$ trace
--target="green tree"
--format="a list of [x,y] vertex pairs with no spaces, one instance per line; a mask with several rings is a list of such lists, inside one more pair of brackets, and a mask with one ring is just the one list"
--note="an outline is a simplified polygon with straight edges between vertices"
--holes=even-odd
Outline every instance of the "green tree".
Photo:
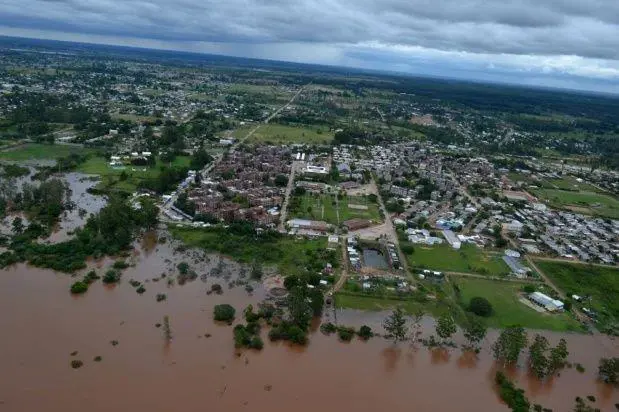
[[395,344],[396,343],[401,340],[404,340],[408,331],[407,323],[402,309],[398,307],[385,319],[383,323],[383,327],[387,332],[389,337],[393,339]]
[[487,332],[487,328],[484,323],[477,319],[473,318],[467,324],[463,331],[464,336],[467,340],[471,348],[478,348],[479,344],[485,337]]
[[527,335],[524,329],[520,326],[514,326],[503,330],[492,347],[494,358],[498,361],[502,361],[504,365],[514,363],[517,361],[521,351],[527,344]]
[[569,353],[567,349],[567,342],[565,339],[561,338],[557,345],[550,350],[549,369],[549,374],[552,374],[564,366],[568,357]]
[[457,327],[453,317],[447,314],[442,314],[438,319],[435,327],[437,335],[445,342],[447,340],[457,331]]
[[18,216],[13,219],[12,226],[12,232],[16,235],[21,235],[24,231],[24,227],[23,220],[22,218]]
[[296,286],[289,292],[288,299],[288,307],[291,322],[306,331],[312,316],[312,308],[308,302],[307,289],[303,286]]
[[189,271],[190,267],[188,263],[186,262],[180,262],[177,266],[177,268],[180,274],[182,275],[186,275]]
[[221,304],[214,307],[214,320],[219,321],[224,321],[230,323],[234,320],[235,316],[235,308],[228,304]]
[[549,347],[549,343],[547,339],[543,336],[536,334],[533,342],[529,348],[529,366],[536,376],[541,379],[545,377],[548,372],[549,361],[546,355]]
[[88,285],[86,282],[80,281],[75,281],[71,286],[70,290],[72,294],[81,294],[85,293],[88,289]]
[[617,384],[619,380],[619,357],[615,357],[611,358],[602,358],[599,363],[598,370],[598,377],[604,382],[613,384]]
[[492,306],[488,300],[482,297],[473,297],[470,301],[469,306],[469,310],[475,314],[479,316],[485,317],[489,317],[493,311]]
[[314,288],[309,291],[310,307],[311,305],[313,315],[317,317],[321,316],[323,311],[324,303],[324,294],[320,289]]

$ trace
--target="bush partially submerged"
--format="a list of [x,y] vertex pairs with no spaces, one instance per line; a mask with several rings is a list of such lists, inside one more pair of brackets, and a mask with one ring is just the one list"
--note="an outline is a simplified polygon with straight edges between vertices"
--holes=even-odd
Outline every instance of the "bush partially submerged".
[[107,271],[102,279],[103,283],[110,284],[114,284],[119,282],[121,277],[121,275],[119,271],[112,269],[111,269]]
[[82,281],[75,281],[71,286],[70,290],[72,294],[81,294],[85,293],[88,289],[88,284]]
[[222,304],[214,306],[214,321],[222,321],[227,322],[231,324],[235,317],[235,308],[228,304]]

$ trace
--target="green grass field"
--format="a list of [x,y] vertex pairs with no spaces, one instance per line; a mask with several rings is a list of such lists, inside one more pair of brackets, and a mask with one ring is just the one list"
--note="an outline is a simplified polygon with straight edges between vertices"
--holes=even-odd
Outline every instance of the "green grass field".
[[549,203],[552,207],[564,209],[569,209],[577,212],[616,219],[619,219],[619,200],[609,195],[591,192],[577,192],[553,189],[545,189],[541,188],[533,191],[537,197]]
[[438,302],[422,302],[412,299],[392,299],[356,294],[351,294],[347,292],[338,292],[335,296],[335,304],[337,308],[362,310],[367,311],[384,311],[393,309],[399,307],[409,315],[421,310],[434,316],[438,316],[449,312],[449,307]]
[[[133,166],[129,165],[122,169],[115,169],[109,166],[108,162],[104,157],[96,156],[92,156],[78,167],[77,171],[83,173],[101,176],[101,181],[96,187],[101,190],[108,190],[126,192],[131,193],[135,191],[142,180],[151,179],[155,178],[160,174],[161,166],[184,167],[189,167],[190,158],[187,156],[177,156],[172,163],[164,163],[157,159],[155,166],[151,167],[141,166]],[[126,180],[120,182],[119,177],[123,171],[128,175]]]
[[536,260],[536,265],[562,290],[569,295],[590,296],[591,300],[584,301],[582,305],[599,313],[599,319],[602,324],[616,323],[619,318],[619,268],[596,266],[581,264],[577,264],[540,260]]
[[578,182],[575,177],[569,176],[564,176],[559,179],[547,179],[542,181],[543,188],[564,190],[573,191],[578,191],[598,193],[605,193],[603,190],[599,189],[592,185],[585,182]]
[[[309,194],[300,197],[301,201],[300,206],[297,210],[291,211],[290,215],[293,217],[315,220],[322,220],[334,225],[337,225],[348,219],[359,218],[372,220],[377,223],[382,221],[380,217],[379,207],[376,203],[372,203],[366,198],[362,196],[347,196],[341,199],[336,202],[336,195],[326,194],[317,196]],[[349,207],[350,204],[354,205],[367,206],[368,210],[357,209]]]
[[298,127],[275,124],[267,124],[260,127],[247,142],[260,143],[269,142],[275,144],[289,144],[296,143],[319,144],[327,144],[331,142],[333,138],[333,133],[326,128],[303,126]]
[[81,147],[80,146],[48,144],[38,144],[32,143],[8,149],[0,152],[0,159],[15,161],[40,160],[48,159],[52,160],[61,157],[65,157],[73,153],[81,154],[92,153],[94,150]]
[[175,227],[170,227],[170,231],[174,237],[178,238],[188,245],[223,254],[243,263],[259,262],[265,265],[275,267],[282,275],[297,274],[303,270],[314,272],[321,270],[327,262],[331,262],[336,269],[339,265],[341,252],[333,250],[327,250],[327,238],[311,239],[299,239],[292,237],[282,236],[272,239],[263,239],[233,234],[222,228],[195,229]]
[[567,313],[554,314],[546,313],[541,313],[527,306],[518,299],[522,284],[511,282],[459,277],[453,276],[451,282],[459,287],[461,295],[461,302],[465,307],[472,297],[484,297],[491,303],[494,313],[485,320],[490,327],[503,328],[518,324],[527,328],[560,331],[582,331],[581,325]]
[[432,247],[418,245],[414,245],[414,253],[407,256],[408,262],[412,267],[416,267],[444,271],[470,273],[474,273],[491,276],[505,276],[509,274],[510,270],[503,260],[501,253],[491,253],[470,244],[463,244],[460,250],[456,250],[445,244]]

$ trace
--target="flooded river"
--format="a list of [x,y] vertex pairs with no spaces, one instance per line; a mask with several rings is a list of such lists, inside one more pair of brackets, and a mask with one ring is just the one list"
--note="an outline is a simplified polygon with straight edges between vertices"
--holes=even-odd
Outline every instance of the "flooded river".
[[[237,353],[233,347],[232,327],[215,325],[211,319],[214,304],[229,303],[236,307],[238,316],[247,303],[256,303],[265,296],[258,284],[251,295],[241,286],[229,289],[228,282],[236,280],[240,268],[231,262],[199,252],[175,253],[177,244],[161,243],[151,234],[127,261],[137,264],[125,270],[121,285],[107,287],[97,280],[84,296],[72,297],[67,290],[74,279],[67,275],[20,265],[0,272],[0,369],[0,412],[130,411],[134,412],[179,411],[378,411],[507,411],[493,388],[495,367],[487,347],[478,357],[462,355],[461,350],[431,351],[423,347],[415,349],[403,342],[396,346],[380,338],[341,344],[335,336],[326,337],[316,330],[305,348],[269,342],[264,329],[265,347],[261,352],[243,350]],[[602,356],[619,356],[618,344],[606,338],[580,335],[568,335],[569,361],[582,363],[587,371],[583,374],[568,368],[550,383],[540,384],[521,370],[512,372],[531,399],[557,411],[570,411],[575,396],[596,395],[596,407],[606,411],[615,410],[614,403],[619,402],[619,392],[595,381],[598,358]],[[350,311],[324,314],[331,320],[354,326],[368,324],[379,330],[385,314]],[[167,283],[179,261],[187,261],[198,275],[197,279],[180,286]],[[168,344],[156,324],[161,322],[168,315],[173,339]],[[130,278],[145,282],[146,292],[139,296],[129,284]],[[113,259],[90,263],[101,275]],[[206,294],[214,282],[223,285],[223,295]],[[72,359],[82,360],[85,364],[75,371],[69,364]],[[156,302],[156,293],[166,293],[166,301]],[[546,334],[554,342],[560,337],[556,334]],[[432,321],[428,319],[426,336],[432,328]],[[102,356],[102,362],[92,361],[95,356]]]

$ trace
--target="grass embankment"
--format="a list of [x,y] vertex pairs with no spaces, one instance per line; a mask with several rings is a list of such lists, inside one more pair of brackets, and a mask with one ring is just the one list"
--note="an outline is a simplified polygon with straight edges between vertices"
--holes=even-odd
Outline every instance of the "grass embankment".
[[619,318],[619,268],[598,266],[582,264],[536,260],[536,264],[552,281],[558,287],[569,296],[575,294],[583,297],[588,296],[582,304],[575,303],[579,306],[594,310],[598,315],[599,326],[603,329],[616,325]]
[[[346,196],[341,199],[337,200],[336,195],[326,194],[319,195],[307,194],[302,196],[295,196],[290,204],[290,216],[305,219],[325,221],[330,224],[337,225],[349,219],[355,218],[368,219],[378,223],[382,222],[378,205],[370,201],[367,197],[361,196]],[[355,206],[361,206],[362,208],[355,208]],[[298,201],[298,207],[294,206]]]
[[543,312],[539,312],[527,306],[519,300],[523,284],[511,282],[489,280],[474,278],[452,278],[452,282],[460,289],[460,302],[465,308],[473,297],[483,297],[491,303],[493,310],[492,315],[485,320],[489,327],[504,328],[514,325],[520,325],[526,328],[560,331],[582,331],[581,325],[567,313],[552,314]]
[[[314,144],[327,144],[331,142],[333,138],[333,132],[324,127],[314,126],[292,126],[276,124],[267,124],[260,127],[252,136],[248,141],[252,143],[262,143],[285,144],[301,143]],[[246,134],[245,132],[242,136]]]
[[304,271],[315,273],[323,269],[326,263],[330,263],[335,267],[339,266],[340,252],[333,250],[327,250],[327,239],[299,239],[275,233],[268,236],[258,236],[252,233],[234,233],[230,230],[222,227],[216,227],[204,229],[196,229],[176,227],[170,227],[171,234],[188,245],[223,254],[243,263],[258,263],[269,266],[274,266],[282,275],[297,274]]
[[547,202],[554,208],[573,210],[580,213],[609,218],[619,219],[619,200],[609,195],[585,191],[571,191],[555,189],[543,189],[533,189],[533,193],[539,198]]
[[443,271],[470,273],[474,273],[491,276],[502,277],[508,276],[510,272],[509,268],[502,259],[502,253],[497,253],[489,252],[479,248],[475,245],[467,244],[462,245],[461,249],[457,250],[446,244],[430,247],[418,245],[414,245],[414,252],[407,256],[408,262],[412,267]]
[[82,155],[90,153],[95,153],[93,149],[86,148],[79,146],[51,144],[43,144],[30,143],[14,147],[0,152],[0,159],[14,161],[41,160],[48,159],[53,160],[60,157],[65,157],[74,154],[78,154]]

